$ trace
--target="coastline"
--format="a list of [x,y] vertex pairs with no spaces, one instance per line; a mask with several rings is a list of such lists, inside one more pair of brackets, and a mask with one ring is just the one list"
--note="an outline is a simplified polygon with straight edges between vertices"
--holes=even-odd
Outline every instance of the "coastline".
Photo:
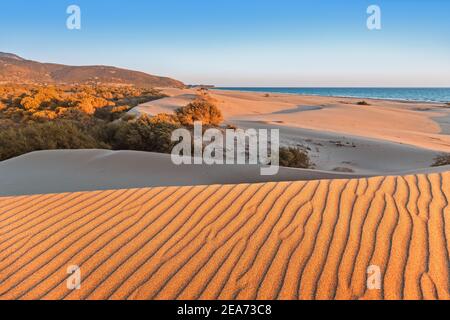
[[[277,89],[277,87],[214,87],[208,89],[210,90],[243,92],[253,93],[274,94],[297,95],[307,97],[321,97],[351,99],[363,99],[379,101],[388,101],[404,103],[411,103],[434,104],[444,104],[450,102],[450,100],[430,100],[408,99],[382,97],[364,96],[342,95],[330,95],[294,92],[270,91],[270,89]],[[354,89],[448,89],[450,92],[450,88],[445,87],[439,88],[381,88],[369,87],[365,88],[361,87],[362,88],[351,88]],[[279,87],[279,89],[303,89],[303,88],[287,87]],[[342,89],[339,87],[334,88],[316,88],[319,89]],[[267,89],[267,91],[253,90],[251,89]],[[305,88],[306,89],[317,89],[315,88]]]
[[[357,174],[370,175],[382,175],[431,167],[437,157],[443,153],[450,153],[450,136],[445,134],[447,130],[440,125],[450,116],[450,109],[444,109],[441,104],[412,102],[407,103],[380,99],[378,100],[366,99],[370,106],[361,106],[357,104],[360,100],[355,98],[341,98],[278,93],[267,96],[262,92],[208,89],[209,94],[223,114],[225,123],[243,129],[255,128],[260,129],[279,129],[281,146],[290,146],[301,147],[308,151],[316,169],[331,172],[343,169]],[[173,113],[175,109],[189,104],[199,92],[195,89],[161,89],[167,98],[142,104],[130,111],[133,115],[146,114],[152,116],[162,113]]]

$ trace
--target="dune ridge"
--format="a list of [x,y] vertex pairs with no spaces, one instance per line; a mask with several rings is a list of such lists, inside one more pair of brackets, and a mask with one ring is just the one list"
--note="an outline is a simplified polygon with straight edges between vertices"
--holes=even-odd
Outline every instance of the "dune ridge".
[[[0,299],[446,299],[450,299],[449,286],[450,218],[450,172],[393,177],[226,185],[166,187],[4,197],[0,198]],[[367,267],[377,265],[381,269],[382,290],[369,290],[366,285]],[[68,265],[78,265],[81,270],[81,290],[69,291],[66,286]]]

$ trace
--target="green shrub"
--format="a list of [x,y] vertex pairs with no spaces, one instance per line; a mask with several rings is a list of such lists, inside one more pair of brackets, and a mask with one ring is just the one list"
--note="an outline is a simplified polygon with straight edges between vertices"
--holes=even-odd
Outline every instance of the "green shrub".
[[32,123],[23,127],[10,127],[5,129],[0,132],[0,161],[12,158],[30,152],[42,150],[67,149],[83,149],[108,148],[108,146],[95,140],[92,136],[71,122],[65,121],[53,121],[55,122],[37,123]]
[[122,106],[108,106],[100,108],[95,109],[94,116],[95,117],[106,121],[110,121],[111,122],[121,118],[130,108],[129,106],[124,105]]
[[118,150],[131,150],[155,152],[166,153],[170,153],[175,143],[171,141],[171,137],[173,130],[179,129],[178,125],[169,123],[152,121],[152,119],[145,115],[143,115],[135,121],[125,122],[121,122],[115,126],[117,126],[111,142],[113,149]]
[[297,147],[281,147],[279,151],[280,166],[284,167],[305,168],[303,169],[311,168],[312,164],[307,153],[303,150]]

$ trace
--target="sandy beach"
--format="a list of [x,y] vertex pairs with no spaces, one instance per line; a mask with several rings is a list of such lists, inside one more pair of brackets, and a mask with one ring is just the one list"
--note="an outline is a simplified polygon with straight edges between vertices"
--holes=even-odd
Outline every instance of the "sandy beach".
[[[447,167],[430,168],[436,157],[449,150],[450,136],[446,135],[445,123],[450,115],[450,108],[444,108],[442,104],[420,103],[408,103],[396,101],[365,99],[370,105],[362,106],[355,104],[362,99],[318,97],[282,94],[270,94],[229,91],[210,90],[209,94],[224,114],[224,122],[245,129],[275,128],[280,130],[280,144],[287,146],[299,146],[307,151],[314,165],[313,169],[282,168],[276,176],[261,176],[258,165],[213,165],[177,166],[172,163],[170,155],[130,151],[84,150],[62,150],[34,152],[0,163],[0,195],[14,195],[102,190],[164,186],[177,186],[252,183],[351,178],[441,172],[445,172]],[[131,110],[130,114],[146,114],[153,116],[162,113],[170,113],[194,100],[199,94],[197,89],[161,89],[168,97],[139,105]]]
[[[316,181],[186,187],[163,187],[0,198],[0,299],[309,299],[450,299],[449,288],[450,215],[448,203],[450,196],[450,173],[440,174]],[[67,290],[67,268],[71,265],[79,265],[83,278],[80,290]],[[368,290],[367,282],[369,266],[380,269],[381,288]]]
[[[127,318],[139,312],[169,319],[288,319],[312,313],[352,314],[364,320],[370,316],[391,314],[371,303],[358,314],[335,300],[450,300],[450,1],[309,1],[62,1],[42,0],[34,6],[24,1],[3,1],[0,34],[0,300],[82,300],[72,314],[93,315],[82,310],[83,300],[145,300],[116,308],[113,301],[104,307]],[[330,300],[322,309],[313,301]],[[407,303],[406,312],[416,313],[413,304]],[[13,313],[33,311],[15,306]]]
[[[430,167],[437,155],[450,151],[450,135],[447,135],[450,109],[442,104],[393,101],[385,100],[307,96],[271,93],[267,97],[265,93],[212,90],[208,93],[215,99],[225,118],[226,123],[232,124],[240,128],[280,128],[281,144],[292,146],[302,146],[309,150],[311,157],[318,170],[331,171],[344,168],[360,174],[387,174]],[[196,90],[190,89],[166,89],[162,91],[171,97],[141,105],[130,112],[151,114],[172,113],[175,109],[187,104],[195,98]],[[368,102],[368,106],[356,105],[361,100]]]
[[[262,177],[257,166],[174,166],[169,155],[129,151],[83,150],[38,151],[0,162],[0,299],[282,299],[286,300],[337,299],[449,299],[450,167],[429,168],[437,154],[450,151],[450,139],[442,126],[450,111],[437,104],[407,103],[366,99],[370,106],[358,106],[355,99],[312,97],[288,95],[212,91],[211,96],[217,100],[227,123],[243,128],[279,128],[283,145],[302,146],[309,149],[316,169],[281,168],[279,175]],[[196,90],[166,89],[170,97],[137,106],[131,113],[154,115],[163,112],[170,113],[196,98]],[[67,268],[72,265],[79,266],[83,276],[81,290],[67,290]],[[381,288],[368,288],[368,270],[374,266],[380,270]]]

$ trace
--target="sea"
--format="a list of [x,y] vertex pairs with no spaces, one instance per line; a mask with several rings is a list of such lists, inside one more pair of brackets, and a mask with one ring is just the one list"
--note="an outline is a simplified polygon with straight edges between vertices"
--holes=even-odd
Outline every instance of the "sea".
[[317,88],[303,87],[305,88],[283,87],[217,87],[213,89],[226,90],[231,90],[253,92],[278,93],[323,96],[336,97],[367,98],[393,100],[425,102],[450,103],[450,88],[364,88],[360,87],[356,88],[346,88],[342,87],[336,88],[327,88],[323,87]]

